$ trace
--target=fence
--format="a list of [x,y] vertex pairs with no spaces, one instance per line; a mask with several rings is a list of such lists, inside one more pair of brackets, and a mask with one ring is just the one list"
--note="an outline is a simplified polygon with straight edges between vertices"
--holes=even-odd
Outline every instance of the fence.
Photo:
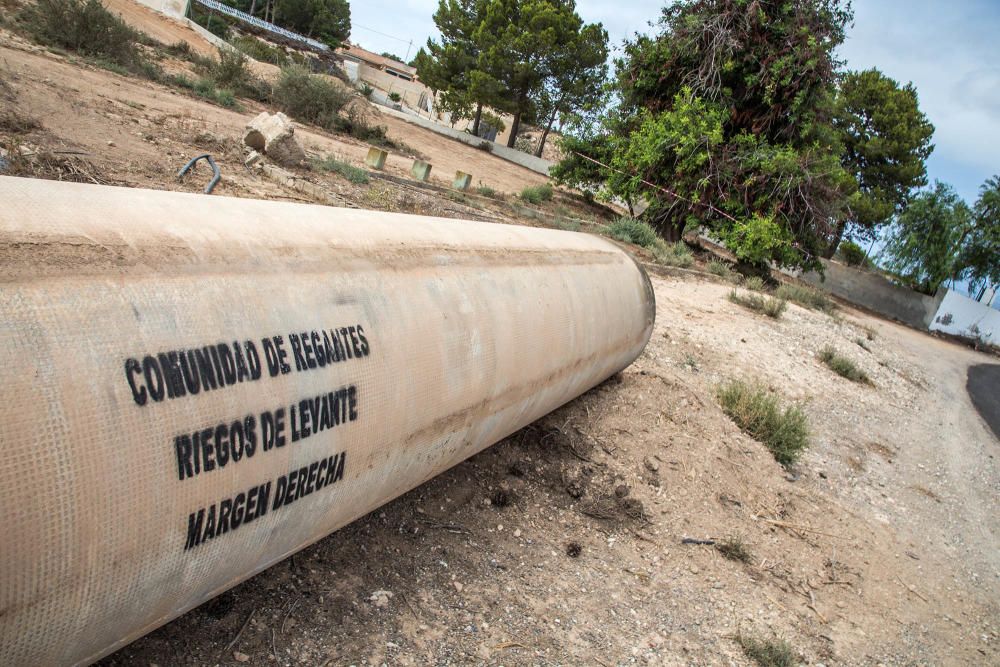
[[215,0],[194,0],[199,4],[205,7],[219,12],[261,29],[297,42],[302,43],[322,51],[328,51],[329,47],[322,43],[263,20],[224,4]]

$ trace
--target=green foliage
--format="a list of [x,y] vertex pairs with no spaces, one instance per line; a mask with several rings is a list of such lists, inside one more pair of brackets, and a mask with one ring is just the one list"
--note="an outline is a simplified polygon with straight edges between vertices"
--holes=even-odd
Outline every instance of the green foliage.
[[[521,120],[537,116],[537,101],[548,83],[570,66],[569,60],[579,45],[584,23],[575,11],[573,3],[565,3],[554,0],[487,0],[481,21],[472,36],[477,52],[475,69],[470,76],[470,92],[474,99],[511,113],[513,120],[507,146],[512,148],[519,133]],[[593,38],[592,31],[588,31],[587,38]],[[602,27],[597,32],[604,34]]]
[[350,8],[348,0],[277,0],[272,21],[284,27],[324,43],[333,48],[340,46],[350,35]]
[[898,217],[887,247],[890,258],[886,265],[916,289],[926,294],[933,295],[945,280],[959,277],[962,273],[963,246],[973,227],[973,212],[949,185],[937,182],[932,190],[925,190],[913,197],[906,209]]
[[[760,265],[770,261],[785,266],[819,267],[818,255],[827,245],[831,223],[845,218],[855,182],[841,164],[837,136],[831,125],[836,62],[834,52],[852,15],[840,0],[779,0],[751,5],[736,0],[693,0],[672,4],[663,10],[659,36],[640,36],[625,45],[625,56],[617,62],[620,103],[603,117],[598,128],[587,123],[561,145],[568,157],[551,174],[559,181],[579,187],[596,184],[628,202],[645,196],[652,204],[644,215],[668,241],[679,238],[685,229],[704,224],[728,243],[740,260]],[[577,156],[577,152],[611,166],[606,170]]]
[[789,283],[784,283],[778,287],[774,294],[776,298],[787,300],[809,309],[816,310],[830,314],[836,310],[836,304],[825,293],[807,286]]
[[668,244],[657,238],[658,243],[652,250],[655,260],[659,263],[664,265],[685,268],[690,267],[694,262],[693,254],[684,242],[680,241]]
[[715,543],[715,549],[724,557],[728,559],[746,564],[751,564],[753,560],[753,556],[749,549],[743,541],[741,537],[734,535],[725,538]]
[[1000,175],[990,178],[981,186],[980,194],[974,209],[973,227],[966,237],[958,260],[962,270],[961,277],[968,279],[973,293],[987,287],[1000,285]]
[[752,292],[743,294],[734,289],[730,293],[728,297],[730,301],[747,308],[766,315],[771,318],[775,319],[779,319],[786,309],[787,302],[783,299],[775,298]]
[[798,661],[792,648],[787,642],[777,639],[763,639],[747,636],[741,632],[737,636],[737,641],[747,656],[761,667],[796,667]]
[[248,56],[258,61],[273,64],[279,66],[287,66],[291,61],[286,51],[282,48],[270,45],[266,42],[251,35],[239,35],[230,39],[229,42],[237,49]]
[[805,413],[798,406],[782,407],[777,397],[769,393],[762,385],[733,380],[717,388],[717,397],[723,410],[736,424],[740,429],[767,446],[779,464],[788,465],[794,463],[809,443],[808,423]]
[[61,48],[91,58],[98,64],[123,73],[129,73],[153,79],[160,77],[160,69],[148,59],[139,48],[139,44],[152,42],[148,38],[125,24],[122,20],[105,9],[99,0],[40,0],[28,6],[18,15],[18,20],[35,40],[43,44]]
[[759,276],[750,276],[745,279],[743,283],[743,287],[751,291],[762,292],[765,288],[765,280]]
[[[832,370],[839,375],[854,382],[866,384],[871,384],[871,381],[867,374],[861,369],[851,360],[838,354],[834,348],[826,345],[818,354],[818,358]],[[868,346],[862,345],[866,350]]]
[[227,108],[239,108],[239,105],[232,90],[218,88],[213,80],[209,78],[200,78],[191,84],[191,89],[195,94],[203,99]]
[[730,265],[726,262],[721,261],[717,259],[711,259],[706,266],[708,272],[721,278],[728,281],[734,280],[735,275]]
[[480,184],[476,189],[476,192],[480,195],[492,198],[499,198],[499,193],[495,189],[489,186]]
[[562,230],[576,232],[580,230],[581,224],[579,221],[562,218],[558,218],[555,223],[556,227]]
[[374,91],[373,87],[366,83],[361,84],[360,92],[365,98],[370,100]]
[[613,238],[622,242],[635,244],[651,250],[655,249],[662,241],[653,228],[646,223],[635,218],[624,216],[616,220],[608,226],[608,234]]
[[553,195],[553,189],[551,185],[547,184],[529,186],[524,188],[520,194],[520,198],[528,203],[537,205],[551,200]]
[[388,98],[392,101],[397,103],[401,101],[402,97],[401,96],[398,92],[390,92],[388,96]]
[[844,241],[839,246],[838,251],[845,263],[850,266],[863,266],[866,262],[866,254],[863,248],[852,241]]
[[795,264],[792,234],[788,229],[776,223],[773,217],[754,214],[748,219],[744,219],[725,228],[722,232],[722,237],[727,247],[741,260],[757,265],[764,265],[772,259],[782,264]]
[[[843,148],[841,158],[843,166],[856,179],[857,191],[850,201],[850,221],[854,232],[870,239],[874,230],[902,211],[913,189],[927,184],[925,162],[933,150],[931,139],[935,129],[918,107],[917,93],[912,84],[900,87],[898,83],[875,68],[860,72],[848,72],[841,79],[835,100],[834,125]],[[848,219],[839,222],[827,256],[832,256]]]
[[215,11],[206,9],[197,4],[192,2],[190,10],[190,16],[193,21],[213,34],[222,39],[228,41],[230,36],[230,25],[227,19],[222,15]]
[[354,166],[344,161],[338,160],[331,156],[313,162],[313,166],[320,170],[339,174],[352,183],[357,184],[367,184],[369,181],[368,173],[363,169]]
[[273,103],[282,111],[299,121],[313,124],[330,129],[337,129],[341,124],[338,118],[338,113],[351,98],[351,93],[321,76],[313,74],[303,67],[295,65],[283,68],[273,93]]

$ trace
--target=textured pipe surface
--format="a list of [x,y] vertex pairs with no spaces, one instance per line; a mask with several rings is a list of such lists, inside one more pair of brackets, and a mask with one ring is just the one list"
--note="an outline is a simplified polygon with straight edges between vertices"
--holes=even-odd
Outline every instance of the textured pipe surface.
[[436,475],[584,392],[634,361],[651,335],[654,313],[653,293],[644,272],[620,249],[594,235],[305,205],[0,177],[0,508],[0,665],[87,664],[127,643]]

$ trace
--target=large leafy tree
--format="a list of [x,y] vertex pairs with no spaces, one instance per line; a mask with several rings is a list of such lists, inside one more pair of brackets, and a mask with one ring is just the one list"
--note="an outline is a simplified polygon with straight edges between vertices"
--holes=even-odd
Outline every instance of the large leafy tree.
[[571,49],[581,32],[583,21],[576,13],[573,0],[490,0],[483,20],[475,34],[475,41],[482,47],[477,62],[478,75],[473,85],[489,90],[495,106],[512,114],[513,118],[507,146],[513,147],[523,119],[533,119],[537,111],[537,102],[549,78]]
[[962,267],[962,277],[967,278],[974,296],[978,292],[980,297],[986,288],[1000,285],[1000,174],[989,179],[981,186],[980,195],[974,207],[973,224],[963,244],[959,261]]
[[849,72],[843,76],[836,95],[834,121],[842,147],[842,164],[857,182],[857,192],[850,202],[850,216],[835,222],[833,235],[826,252],[827,258],[833,255],[849,224],[854,235],[871,239],[878,227],[885,224],[902,211],[912,191],[927,184],[925,161],[934,149],[931,143],[934,127],[919,109],[917,93],[912,84],[902,86],[875,68],[859,72]]
[[557,117],[574,114],[578,111],[595,109],[602,105],[606,96],[605,87],[608,71],[608,34],[601,24],[589,24],[583,26],[552,58],[548,77],[537,102],[539,119],[545,124],[535,152],[535,156],[541,156],[549,133]]
[[935,182],[934,188],[917,193],[898,217],[887,247],[889,258],[887,266],[915,288],[927,294],[934,294],[946,280],[961,278],[964,271],[963,252],[968,236],[973,230],[973,212],[951,187],[945,183]]
[[643,197],[651,202],[645,214],[667,239],[675,239],[690,225],[704,225],[724,240],[737,255],[748,261],[814,267],[832,231],[832,223],[846,215],[847,199],[856,189],[852,178],[839,163],[839,140],[831,124],[836,68],[834,50],[842,41],[851,13],[839,0],[685,0],[663,9],[659,35],[628,42],[617,69],[620,104],[608,116],[601,131],[570,139],[562,147],[609,165],[605,170],[574,153],[557,167],[556,178],[575,185],[589,185],[598,174],[609,194],[630,201]]
[[475,107],[472,134],[478,134],[484,104],[490,103],[495,95],[497,87],[485,80],[481,73],[476,71],[480,48],[474,37],[483,20],[488,0],[441,0],[433,17],[441,36],[440,41],[428,39],[427,45],[418,52],[414,62],[420,79],[435,92],[441,93],[437,103],[442,109],[449,112],[453,119],[469,117]]

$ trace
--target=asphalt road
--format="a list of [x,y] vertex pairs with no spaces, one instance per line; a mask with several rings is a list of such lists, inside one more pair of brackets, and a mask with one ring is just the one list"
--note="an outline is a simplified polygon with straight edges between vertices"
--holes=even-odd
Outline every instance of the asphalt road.
[[972,366],[968,369],[967,384],[967,390],[975,407],[997,437],[1000,438],[1000,365],[994,364],[981,364]]

